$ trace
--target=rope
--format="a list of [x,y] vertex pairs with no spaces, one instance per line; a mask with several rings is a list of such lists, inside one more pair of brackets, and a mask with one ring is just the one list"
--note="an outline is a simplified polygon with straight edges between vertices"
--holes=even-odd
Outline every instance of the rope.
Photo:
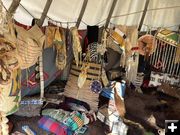
[[36,18],[23,6],[20,2],[20,5],[28,14],[34,18]]
[[76,21],[67,22],[65,21],[60,21],[54,20],[47,16],[47,18],[51,21],[59,23],[68,23],[66,24],[71,23],[76,23]]
[[6,11],[7,13],[8,11],[6,7],[5,7],[2,1],[1,0],[1,4]]
[[[140,11],[138,11],[130,13],[124,14],[113,16],[112,15],[111,19],[115,18],[124,17],[122,16],[127,16],[135,14],[141,13],[144,11],[142,10]],[[178,6],[174,6],[159,8],[149,9],[146,11],[153,11],[158,10],[169,9],[176,8],[180,8],[179,4]],[[75,23],[78,21],[66,22],[54,20],[47,16],[46,15],[47,18],[54,22],[59,23]],[[19,5],[30,15],[34,18],[36,18],[21,4]],[[98,25],[101,26],[100,24],[108,19],[106,18],[96,24],[94,25]],[[81,20],[82,23],[88,26],[88,25],[85,21]],[[169,27],[165,27],[168,28],[173,27],[175,26],[167,26]],[[7,10],[5,6],[2,4],[5,9]],[[157,27],[151,27],[154,28],[159,28]],[[102,24],[103,27],[104,24]],[[174,25],[177,26],[179,25]]]
[[[114,18],[119,18],[120,17],[127,16],[135,14],[141,13],[144,11],[142,10],[140,11],[138,11],[130,13],[124,14],[113,16],[112,15],[111,19]],[[160,10],[165,9],[178,8],[180,8],[180,6],[173,6],[169,7],[159,8],[151,9],[146,10],[148,11]],[[105,21],[106,21],[107,18],[105,18],[105,19],[97,23],[96,25],[100,24]]]

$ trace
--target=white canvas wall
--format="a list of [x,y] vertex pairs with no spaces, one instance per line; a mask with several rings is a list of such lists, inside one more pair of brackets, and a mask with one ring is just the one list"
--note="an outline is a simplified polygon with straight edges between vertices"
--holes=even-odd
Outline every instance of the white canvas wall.
[[[176,27],[170,27],[170,29],[177,30],[178,26],[175,26],[180,24],[180,0],[150,0],[150,3],[148,9],[149,10],[146,15],[144,22],[144,24],[154,27],[165,27],[174,26]],[[113,17],[121,15],[125,16],[120,17],[112,18],[111,23],[119,24],[134,25],[138,25],[140,21],[142,13],[145,4],[145,0],[118,0],[118,1],[113,14]],[[82,6],[83,0],[53,0],[52,4],[48,13],[47,16],[55,20],[63,22],[75,22],[77,19]],[[105,22],[106,17],[107,18],[109,10],[112,4],[112,0],[89,0],[82,21],[89,25],[96,25],[98,24],[102,26]],[[40,18],[42,12],[46,2],[46,0],[21,0],[21,4],[36,18]],[[26,12],[21,6],[19,6],[14,16],[16,20],[24,24],[30,25],[33,17]],[[8,8],[12,0],[2,0],[5,6]],[[86,25],[82,22],[79,29],[86,29]],[[143,24],[142,30],[146,30],[148,28]],[[134,12],[141,12],[134,14],[126,15]],[[164,9],[162,8],[173,7],[168,9]],[[151,10],[158,8],[160,10]],[[47,25],[47,19],[44,24]],[[67,24],[63,24],[64,27]],[[72,26],[76,24],[71,24]]]

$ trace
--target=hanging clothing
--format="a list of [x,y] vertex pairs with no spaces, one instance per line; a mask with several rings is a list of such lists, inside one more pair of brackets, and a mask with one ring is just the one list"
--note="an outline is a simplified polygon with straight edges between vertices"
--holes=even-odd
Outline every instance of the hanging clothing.
[[97,26],[87,26],[87,34],[85,38],[85,43],[83,47],[83,52],[84,54],[87,50],[88,46],[88,44],[95,42],[99,42],[98,41],[99,27]]

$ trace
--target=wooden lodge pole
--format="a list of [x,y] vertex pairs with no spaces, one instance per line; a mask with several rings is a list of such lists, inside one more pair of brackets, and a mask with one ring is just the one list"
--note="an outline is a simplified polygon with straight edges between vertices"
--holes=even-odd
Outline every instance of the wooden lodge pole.
[[140,22],[138,29],[139,32],[141,29],[146,15],[147,9],[149,5],[150,0],[146,0],[145,6],[143,12]]
[[[44,82],[43,67],[43,51],[42,51],[40,56],[38,60],[39,60],[39,65],[40,79],[40,97],[43,101],[44,95]],[[49,9],[52,2],[52,0],[47,0],[46,4],[42,13],[41,17],[37,22],[37,24],[39,27],[42,26],[45,19],[47,15]]]
[[44,21],[46,17],[51,4],[53,0],[47,0],[46,4],[43,11],[40,19],[38,20],[37,24],[38,26],[42,26]]
[[113,2],[110,10],[105,24],[105,30],[108,26],[113,13],[115,7],[117,2],[117,0],[113,0]]
[[81,10],[79,16],[77,20],[76,27],[79,28],[80,23],[84,14],[88,1],[89,0],[84,0]]

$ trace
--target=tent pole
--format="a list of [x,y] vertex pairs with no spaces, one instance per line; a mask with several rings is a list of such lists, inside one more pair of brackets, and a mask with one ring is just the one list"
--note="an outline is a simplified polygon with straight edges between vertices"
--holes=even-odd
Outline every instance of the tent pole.
[[41,16],[40,20],[38,20],[37,24],[38,26],[42,26],[47,14],[49,9],[52,2],[52,0],[47,0],[46,4]]
[[7,17],[9,18],[13,17],[12,16],[15,12],[19,5],[21,0],[13,0],[7,12]]
[[79,26],[85,11],[88,1],[89,0],[84,0],[81,10],[79,16],[77,20],[76,26],[78,29]]
[[8,13],[13,14],[15,12],[19,5],[21,0],[13,0],[8,10]]
[[113,13],[115,6],[117,2],[117,0],[113,0],[113,2],[109,13],[106,21],[105,28],[105,30],[108,26]]
[[140,31],[142,27],[146,14],[147,10],[150,0],[146,0],[145,6],[143,12],[140,22],[139,26],[138,31]]
[[98,41],[100,44],[102,41],[102,36],[104,31],[108,26],[113,13],[115,6],[117,2],[117,0],[113,0],[112,6],[111,7],[107,18],[106,21],[104,28],[103,27],[102,31],[99,32],[99,36],[100,34]]
[[[44,82],[43,67],[43,51],[41,51],[41,54],[39,58],[38,57],[39,62],[39,66],[40,78],[40,99],[43,100],[44,96]],[[47,14],[49,9],[52,2],[52,0],[47,0],[47,1],[42,14],[40,19],[37,21],[37,25],[40,26],[42,26]]]

